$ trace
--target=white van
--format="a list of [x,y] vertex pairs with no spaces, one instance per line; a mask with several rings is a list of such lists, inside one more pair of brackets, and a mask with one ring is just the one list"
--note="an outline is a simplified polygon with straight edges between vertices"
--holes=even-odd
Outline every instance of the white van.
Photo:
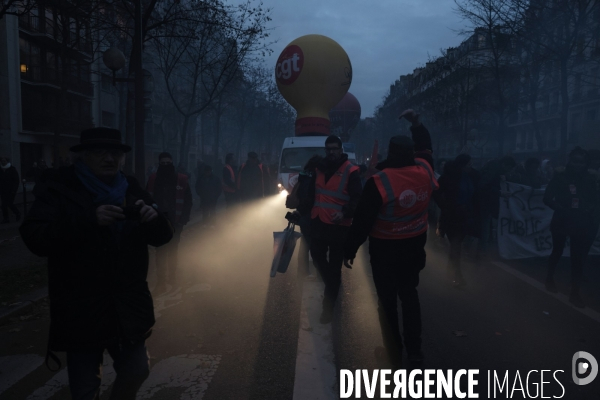
[[[320,155],[325,157],[325,141],[328,136],[297,136],[285,138],[280,156],[278,179],[279,187],[280,191],[285,190],[289,192],[297,182],[299,173],[303,171],[305,164],[315,155]],[[348,155],[349,162],[356,163],[355,153],[351,151]],[[347,144],[343,144],[344,152],[345,152]]]

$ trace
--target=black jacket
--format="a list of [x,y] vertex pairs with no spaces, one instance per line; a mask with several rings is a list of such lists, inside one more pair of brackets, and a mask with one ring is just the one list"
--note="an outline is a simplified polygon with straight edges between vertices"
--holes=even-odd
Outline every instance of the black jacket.
[[12,165],[7,168],[0,168],[0,195],[7,196],[13,196],[17,193],[20,181],[19,173],[15,167]]
[[[437,200],[441,210],[440,223],[440,229],[446,232],[461,233],[476,237],[480,237],[479,230],[479,203],[478,199],[479,193],[479,173],[473,169],[466,170],[468,171],[452,170],[444,173],[438,180],[439,188],[437,195]],[[470,188],[466,188],[462,186],[469,181]]]
[[[154,221],[143,224],[137,221],[127,220],[119,233],[115,226],[103,227],[97,225],[93,197],[76,175],[73,167],[66,167],[59,170],[45,170],[34,190],[35,200],[20,229],[21,236],[29,249],[36,255],[48,258],[48,286],[51,316],[49,346],[51,350],[59,351],[82,350],[106,346],[121,338],[130,341],[139,341],[149,336],[154,322],[153,301],[147,285],[148,259],[148,245],[161,246],[172,238],[173,230],[166,217],[161,214]],[[130,205],[141,198],[147,204],[154,204],[153,199],[143,190],[135,179],[127,177],[129,185],[126,195],[126,205]]]
[[222,185],[221,181],[219,177],[213,174],[207,176],[203,175],[197,178],[196,191],[202,202],[206,204],[216,203],[222,192]]
[[594,175],[590,174],[587,170],[582,173],[571,173],[567,170],[563,172],[556,172],[545,190],[543,201],[545,205],[554,210],[550,228],[552,232],[561,233],[569,235],[574,234],[592,234],[591,230],[594,229],[594,219],[597,207],[600,207],[598,191]]

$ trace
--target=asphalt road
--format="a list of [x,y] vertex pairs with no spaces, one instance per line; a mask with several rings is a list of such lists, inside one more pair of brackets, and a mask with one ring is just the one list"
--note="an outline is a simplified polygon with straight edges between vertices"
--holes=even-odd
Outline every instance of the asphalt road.
[[[363,369],[372,371],[386,366],[375,357],[375,348],[382,343],[376,308],[376,300],[365,244],[352,270],[344,269],[342,290],[333,324],[319,325],[320,283],[299,272],[294,258],[287,273],[268,277],[272,255],[272,232],[286,226],[281,198],[274,197],[227,216],[222,215],[216,228],[193,226],[185,230],[180,248],[180,283],[155,298],[156,327],[147,344],[151,359],[152,373],[138,394],[139,399],[329,399],[339,393],[337,371]],[[526,262],[477,265],[471,262],[464,262],[464,272],[468,285],[460,290],[452,287],[446,278],[445,248],[429,243],[428,262],[421,275],[419,290],[422,305],[424,368],[444,370],[479,369],[479,398],[494,398],[487,394],[487,373],[494,370],[502,380],[508,371],[507,386],[496,398],[509,398],[509,388],[517,387],[511,398],[532,398],[543,378],[545,397],[554,395],[566,399],[600,399],[600,377],[587,386],[574,385],[571,375],[571,359],[576,351],[587,351],[600,360],[600,321],[595,294],[589,296],[593,304],[582,312],[570,306],[563,296],[552,296],[539,288],[539,264]],[[43,365],[48,324],[47,308],[40,306],[32,313],[0,327],[0,399],[69,399],[65,370],[50,372]],[[587,281],[584,295],[598,288],[597,263],[591,262],[586,273]],[[107,355],[104,368],[103,399],[107,398],[115,374]],[[559,285],[566,289],[568,282],[566,274],[559,274]],[[151,264],[150,287],[155,285],[155,271]],[[542,378],[540,370],[552,370]],[[519,375],[525,392],[519,391]],[[557,370],[556,376],[562,385],[557,384],[552,375]]]

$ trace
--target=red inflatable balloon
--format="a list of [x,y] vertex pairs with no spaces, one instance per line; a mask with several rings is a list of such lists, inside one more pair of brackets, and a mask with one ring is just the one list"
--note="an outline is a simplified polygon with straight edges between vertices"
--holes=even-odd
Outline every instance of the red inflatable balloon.
[[347,92],[341,101],[331,109],[329,116],[331,123],[331,134],[334,134],[338,136],[346,143],[349,139],[351,131],[356,126],[360,120],[361,112],[361,107],[356,97],[349,92]]

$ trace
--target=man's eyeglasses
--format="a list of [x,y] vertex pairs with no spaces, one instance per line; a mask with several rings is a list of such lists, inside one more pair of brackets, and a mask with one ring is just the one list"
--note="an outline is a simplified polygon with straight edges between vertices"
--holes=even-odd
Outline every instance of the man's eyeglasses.
[[100,158],[104,158],[110,155],[114,158],[119,158],[123,156],[124,154],[123,150],[117,149],[94,149],[89,152],[94,156]]
[[333,152],[337,151],[342,149],[339,147],[325,147],[325,151],[328,152]]
[[173,165],[173,162],[171,161],[163,161],[158,163],[160,164],[158,165],[167,166]]

